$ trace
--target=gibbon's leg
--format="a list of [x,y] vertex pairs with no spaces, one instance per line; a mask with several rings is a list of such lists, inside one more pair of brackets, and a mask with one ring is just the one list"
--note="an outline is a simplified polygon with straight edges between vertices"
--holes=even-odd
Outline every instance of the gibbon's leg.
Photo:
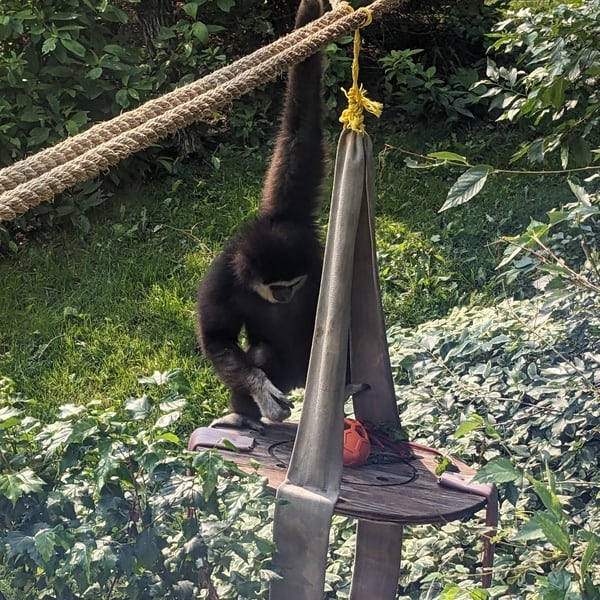
[[285,395],[292,388],[290,377],[291,374],[279,355],[267,343],[261,342],[251,346],[247,351],[247,355],[252,364],[253,364],[264,372],[272,384],[280,390]]

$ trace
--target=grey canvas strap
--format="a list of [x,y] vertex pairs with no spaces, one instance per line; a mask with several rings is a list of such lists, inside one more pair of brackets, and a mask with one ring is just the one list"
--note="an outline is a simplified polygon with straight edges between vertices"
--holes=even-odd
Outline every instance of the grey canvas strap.
[[366,195],[365,153],[371,152],[371,143],[367,136],[343,129],[338,145],[329,226],[325,250],[324,266],[303,408],[297,435],[286,478],[277,491],[278,503],[275,510],[274,539],[277,546],[276,563],[284,578],[271,586],[271,600],[322,600],[330,524],[339,493],[342,469],[343,408],[345,395],[354,265],[355,243],[361,208]]

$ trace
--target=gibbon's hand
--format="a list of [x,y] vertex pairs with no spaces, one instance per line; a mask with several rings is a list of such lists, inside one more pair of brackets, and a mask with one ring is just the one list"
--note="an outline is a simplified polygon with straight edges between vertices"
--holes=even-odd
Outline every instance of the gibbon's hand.
[[291,412],[290,408],[291,404],[283,392],[276,387],[269,379],[263,371],[259,369],[253,369],[249,378],[250,394],[258,406],[262,416],[276,422],[281,422],[290,416]]

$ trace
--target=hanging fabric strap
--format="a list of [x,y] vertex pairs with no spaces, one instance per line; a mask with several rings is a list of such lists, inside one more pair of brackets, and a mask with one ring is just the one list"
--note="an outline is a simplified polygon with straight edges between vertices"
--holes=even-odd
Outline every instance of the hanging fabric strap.
[[275,510],[274,539],[277,546],[276,563],[284,578],[272,584],[270,600],[322,600],[330,524],[339,493],[342,469],[343,424],[350,318],[350,299],[353,283],[354,248],[361,208],[365,195],[365,156],[368,137],[343,129],[338,146],[329,228],[326,244],[323,273],[303,409],[286,479],[277,491],[277,498],[286,502],[278,503]]
[[[368,100],[363,88],[358,83],[358,56],[360,48],[360,36],[357,29],[354,37],[353,84],[346,94],[349,105],[340,118],[344,125],[338,144],[331,209],[321,285],[303,409],[286,479],[277,491],[277,498],[286,502],[277,504],[275,511],[274,540],[277,546],[276,563],[284,578],[271,584],[271,600],[321,600],[323,595],[330,524],[339,494],[342,471],[344,405],[348,372],[349,339],[351,326],[351,307],[361,283],[356,281],[356,238],[367,240],[362,252],[371,255],[373,248],[369,241],[369,217],[373,211],[365,206],[374,202],[372,143],[365,133],[363,114],[364,109],[379,115],[382,105]],[[365,24],[371,23],[372,15],[368,9],[361,9],[367,16]],[[362,259],[370,270],[373,263],[369,255]],[[367,281],[367,287],[374,283],[371,276]],[[368,229],[360,235],[358,229]]]

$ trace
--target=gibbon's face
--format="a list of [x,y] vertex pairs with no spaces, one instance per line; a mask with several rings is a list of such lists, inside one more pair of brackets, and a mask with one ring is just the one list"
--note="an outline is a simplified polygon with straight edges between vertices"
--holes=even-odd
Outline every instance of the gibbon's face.
[[254,282],[252,288],[265,300],[271,303],[288,303],[293,299],[296,293],[303,285],[306,281],[308,275],[300,275],[288,281],[275,281],[267,284],[262,282]]

